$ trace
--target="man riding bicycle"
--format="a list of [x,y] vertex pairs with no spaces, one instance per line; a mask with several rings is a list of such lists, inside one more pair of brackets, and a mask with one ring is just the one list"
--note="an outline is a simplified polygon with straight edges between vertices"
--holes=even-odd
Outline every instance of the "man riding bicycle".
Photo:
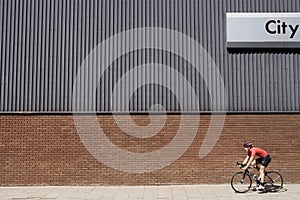
[[[264,150],[260,148],[253,148],[252,146],[252,142],[249,141],[244,143],[244,149],[247,153],[247,155],[245,159],[242,164],[246,167],[244,167],[241,169],[245,171],[249,166],[255,166],[259,168],[260,176],[259,175],[260,181],[261,183],[257,189],[260,190],[264,190],[264,189],[265,169],[271,161],[271,158],[269,154]],[[259,157],[255,160],[254,160],[256,156]]]

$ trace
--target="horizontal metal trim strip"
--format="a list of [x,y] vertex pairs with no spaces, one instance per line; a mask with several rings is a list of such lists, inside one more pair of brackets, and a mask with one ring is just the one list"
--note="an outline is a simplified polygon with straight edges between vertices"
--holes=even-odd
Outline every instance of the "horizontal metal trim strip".
[[227,48],[300,48],[300,42],[227,42]]
[[178,111],[162,113],[164,112],[138,112],[133,112],[128,113],[120,112],[114,112],[116,113],[108,112],[98,112],[94,113],[90,112],[80,112],[76,113],[68,112],[0,112],[0,116],[11,115],[41,115],[129,115],[179,115],[267,115],[288,115],[286,114],[293,115],[300,115],[300,111],[246,111],[248,112],[242,111],[238,111],[218,112],[205,111],[197,112],[176,112]]

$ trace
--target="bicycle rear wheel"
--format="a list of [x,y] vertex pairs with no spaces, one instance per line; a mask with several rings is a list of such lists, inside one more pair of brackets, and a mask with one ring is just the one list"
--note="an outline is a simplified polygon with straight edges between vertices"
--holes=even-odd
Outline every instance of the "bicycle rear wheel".
[[246,173],[244,172],[238,172],[232,176],[231,182],[231,186],[234,191],[238,193],[244,193],[250,190],[252,183],[251,177]]
[[268,171],[267,173],[266,171],[265,180],[265,187],[268,192],[278,192],[281,188],[282,190],[283,184],[283,179],[282,177],[278,172],[274,171]]

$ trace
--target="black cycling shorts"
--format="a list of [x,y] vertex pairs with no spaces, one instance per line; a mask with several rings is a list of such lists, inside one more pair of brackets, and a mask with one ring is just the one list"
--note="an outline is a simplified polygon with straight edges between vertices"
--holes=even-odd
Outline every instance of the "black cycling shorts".
[[256,164],[260,164],[264,166],[265,167],[267,167],[270,162],[271,162],[271,158],[268,154],[266,157],[262,158],[257,158],[256,160]]

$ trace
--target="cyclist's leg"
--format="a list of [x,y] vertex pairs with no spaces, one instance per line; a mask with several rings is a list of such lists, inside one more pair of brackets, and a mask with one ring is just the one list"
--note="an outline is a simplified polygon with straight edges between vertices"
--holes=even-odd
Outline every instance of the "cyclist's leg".
[[[263,160],[263,158],[258,158],[254,161],[256,162],[255,165],[256,168],[258,172],[260,172],[260,168]],[[260,176],[259,177],[260,179]]]
[[258,159],[254,160],[253,161],[251,164],[251,166],[256,167],[257,165],[257,160]]
[[265,171],[266,167],[261,164],[259,165],[260,167],[259,166],[260,177],[260,181],[262,185],[264,185],[265,175]]
[[257,185],[259,189],[259,190],[264,189],[263,184],[264,186],[263,182],[264,184],[264,174],[265,168],[266,167],[262,166],[263,158],[257,158],[256,161],[256,168],[259,172],[259,176],[257,181]]
[[257,190],[261,190],[259,191],[265,190],[264,184],[265,176],[265,166],[264,166],[261,164],[258,165],[259,169],[259,173],[260,173],[259,179],[257,183],[258,185]]
[[264,184],[265,176],[265,170],[267,166],[268,166],[271,161],[271,157],[269,155],[265,157],[264,157],[261,162],[260,167],[260,171],[259,169],[260,173],[261,183]]
[[257,158],[255,161],[256,166],[258,167],[258,165],[262,164],[263,160],[263,158]]

